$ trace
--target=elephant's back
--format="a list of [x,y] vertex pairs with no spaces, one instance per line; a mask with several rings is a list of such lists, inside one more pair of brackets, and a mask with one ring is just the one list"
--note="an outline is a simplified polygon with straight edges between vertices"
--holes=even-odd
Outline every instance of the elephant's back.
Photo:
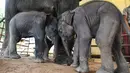
[[34,11],[30,11],[26,12],[21,12],[15,15],[14,18],[19,18],[20,17],[24,18],[33,17],[38,16],[36,17],[41,17],[45,16],[46,18],[46,13],[42,12]]
[[[14,21],[16,21],[16,23],[29,23],[32,24],[30,22],[41,22],[46,19],[46,14],[44,12],[30,11],[28,12],[22,12],[15,15],[12,19]],[[37,24],[38,24],[39,23],[37,23]]]
[[[15,0],[15,4],[17,9],[18,9],[19,12],[28,11],[33,11],[31,10],[38,11],[44,11],[48,12],[49,11],[48,10],[44,10],[47,8],[52,9],[50,8],[54,6],[54,1],[52,0]],[[49,10],[51,13],[53,11]]]
[[115,12],[118,12],[119,10],[115,5],[107,1],[91,1],[81,6],[85,11],[88,15],[95,14],[97,15],[98,13],[102,13],[113,12],[111,13]]
[[[29,12],[22,12],[17,14],[11,19],[10,24],[11,28],[14,27],[18,29],[20,31],[29,31],[32,30],[35,26],[35,28],[38,27],[40,27],[42,24],[44,20],[44,19],[46,16],[44,18],[44,13],[40,13],[35,11],[31,11]],[[41,16],[41,14],[42,14],[42,15]],[[39,29],[40,29],[41,28],[39,28]],[[25,30],[23,30],[23,29],[24,29]]]

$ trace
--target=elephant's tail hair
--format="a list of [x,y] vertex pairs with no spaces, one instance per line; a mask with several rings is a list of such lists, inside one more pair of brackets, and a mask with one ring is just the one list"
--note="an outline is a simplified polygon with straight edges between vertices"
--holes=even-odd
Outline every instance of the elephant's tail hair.
[[126,19],[125,20],[126,16],[123,16],[121,13],[121,23],[129,36],[130,36],[130,27]]

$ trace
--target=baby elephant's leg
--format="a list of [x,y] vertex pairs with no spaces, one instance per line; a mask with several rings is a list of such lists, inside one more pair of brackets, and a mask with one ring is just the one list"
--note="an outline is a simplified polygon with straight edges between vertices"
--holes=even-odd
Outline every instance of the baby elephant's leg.
[[36,29],[38,30],[34,32],[35,36],[34,35],[35,41],[35,47],[36,45],[35,51],[36,49],[35,58],[35,62],[40,63],[44,62],[43,55],[44,55],[44,51],[47,47],[44,39],[45,39],[45,35],[43,30],[39,28]]
[[51,41],[47,38],[45,38],[46,44],[44,44],[48,47],[45,48],[43,57],[44,61],[49,61],[49,55],[48,57],[49,51],[53,45]]
[[103,15],[105,16],[101,17],[100,21],[100,25],[97,32],[96,38],[96,42],[99,47],[101,51],[101,57],[102,63],[101,68],[95,73],[114,73],[114,67],[112,59],[112,45],[114,41],[118,29],[120,24],[117,19],[118,18],[114,18],[116,17],[110,14],[109,16],[107,15]]
[[117,69],[113,72],[116,73],[129,73],[129,70],[128,65],[121,51],[121,35],[119,33],[121,32],[117,33],[117,34],[114,41],[112,48],[113,55],[117,65]]

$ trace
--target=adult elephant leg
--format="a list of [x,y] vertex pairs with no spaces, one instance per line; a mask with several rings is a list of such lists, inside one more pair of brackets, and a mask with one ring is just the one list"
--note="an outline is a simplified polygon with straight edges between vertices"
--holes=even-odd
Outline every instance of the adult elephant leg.
[[20,39],[15,35],[17,34],[11,34],[9,40],[8,47],[6,49],[4,53],[4,57],[6,58],[9,57],[7,58],[17,59],[21,58],[20,55],[17,54],[17,48],[16,50],[17,41]]
[[[5,36],[4,41],[2,45],[1,54],[0,52],[1,58],[4,54],[4,57],[8,57],[9,53],[8,56],[6,52],[10,53],[8,52],[10,51],[6,49],[8,49],[9,35],[6,34],[8,34],[7,30],[5,30],[5,34],[6,32]],[[5,53],[6,53],[6,54],[5,55]]]
[[[3,41],[1,52],[2,50],[1,54],[2,56],[2,52],[4,52],[8,45],[9,37],[8,33],[9,35],[8,30],[5,30],[6,35],[5,33],[4,43]],[[6,27],[6,29],[7,29],[7,28]]]
[[20,57],[21,56],[17,54],[16,43],[17,45],[17,43],[20,39],[21,38],[17,35],[19,35],[17,31],[15,26],[15,22],[14,21],[10,22],[10,25],[13,25],[9,27],[9,32],[10,30],[9,34],[10,36],[9,40],[8,47],[4,53],[4,57],[8,57],[6,56],[9,55],[9,58],[16,59],[22,58]]
[[9,46],[8,44],[9,52],[9,57],[13,59],[17,59],[21,58],[19,54],[18,56],[16,45],[17,45],[17,40],[20,38],[15,36],[17,35],[11,35],[9,41]]
[[114,73],[129,73],[129,71],[128,64],[127,64],[125,59],[121,51],[121,37],[120,33],[122,32],[118,32],[115,38],[113,45],[113,49],[112,50],[115,60],[117,64],[117,68]]
[[6,0],[6,2],[5,6],[6,4],[5,9],[5,36],[4,41],[2,45],[1,52],[2,50],[1,54],[1,56],[6,48],[7,48],[9,40],[9,23],[11,19],[17,12],[17,11],[14,5],[16,4],[14,4],[15,2],[10,0]]
[[101,62],[102,60],[101,68],[95,73],[114,73],[114,68],[112,58],[112,48],[111,50],[113,42],[118,29],[120,24],[119,25],[118,19],[114,16],[110,14],[102,16],[100,20],[100,24],[99,28],[97,32],[96,38],[96,42],[99,47],[101,51]]

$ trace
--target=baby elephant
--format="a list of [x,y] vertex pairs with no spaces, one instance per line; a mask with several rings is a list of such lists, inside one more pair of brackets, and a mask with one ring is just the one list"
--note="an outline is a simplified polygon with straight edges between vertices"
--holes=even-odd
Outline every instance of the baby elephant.
[[4,57],[8,58],[19,59],[20,57],[17,53],[16,45],[21,39],[22,38],[34,37],[35,39],[35,46],[37,51],[35,55],[36,57],[35,61],[38,62],[43,62],[44,52],[45,51],[47,47],[45,41],[45,27],[49,24],[58,24],[56,23],[58,22],[51,20],[55,18],[50,15],[47,15],[47,14],[43,12],[31,11],[29,12],[25,12],[19,13],[12,18],[9,24],[9,32],[10,30],[9,34],[10,36],[9,40],[8,47],[4,53]]

